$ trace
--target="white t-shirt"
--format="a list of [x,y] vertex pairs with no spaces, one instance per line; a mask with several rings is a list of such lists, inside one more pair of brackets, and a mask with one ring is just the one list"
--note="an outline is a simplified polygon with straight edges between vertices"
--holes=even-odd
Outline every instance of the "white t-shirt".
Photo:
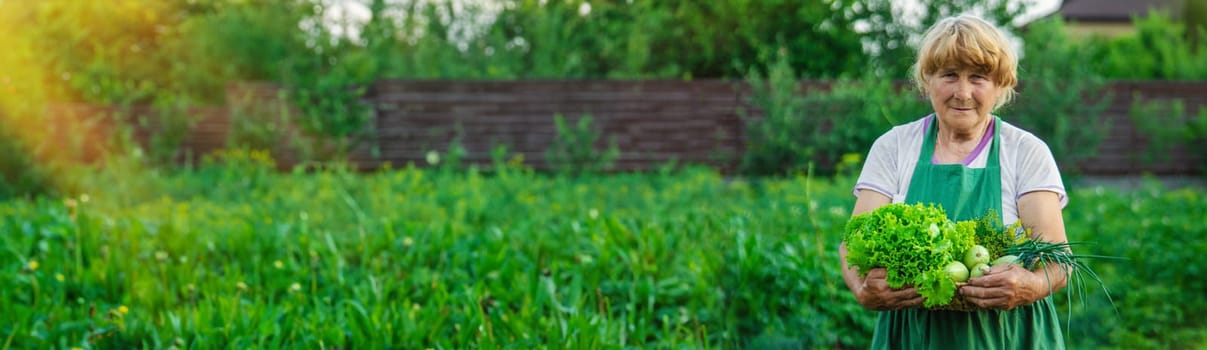
[[[1057,165],[1047,145],[1033,134],[1002,121],[992,127],[999,129],[1001,146],[999,150],[1001,180],[1003,223],[1008,225],[1018,220],[1017,200],[1024,194],[1035,191],[1049,191],[1057,193],[1062,208],[1069,202]],[[933,122],[933,115],[895,127],[877,139],[870,150],[854,190],[856,197],[863,188],[879,192],[891,198],[893,203],[899,203],[905,200],[929,123]],[[966,166],[973,168],[984,168],[992,145],[992,134],[988,134],[988,144],[979,148],[978,153]],[[993,130],[987,127],[987,133]]]

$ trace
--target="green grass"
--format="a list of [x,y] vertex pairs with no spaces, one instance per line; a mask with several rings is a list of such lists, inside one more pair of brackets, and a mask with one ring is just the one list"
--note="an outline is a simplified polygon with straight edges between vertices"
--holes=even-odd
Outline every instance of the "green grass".
[[[546,348],[866,348],[876,315],[856,304],[840,278],[836,249],[853,202],[850,180],[799,177],[759,180],[726,179],[708,170],[574,178],[543,176],[519,168],[493,174],[401,169],[358,175],[340,171],[277,174],[254,167],[214,167],[155,179],[150,191],[131,186],[74,197],[74,210],[64,199],[0,202],[0,344],[0,349],[51,348]],[[1144,243],[1115,247],[1114,238],[1133,234],[1113,229],[1114,216],[1134,212],[1151,216],[1136,225],[1202,247],[1205,198],[1194,190],[1157,194],[1077,191],[1067,212],[1071,240],[1112,242],[1099,253],[1132,257],[1131,266],[1095,265],[1109,287],[1130,286],[1151,266],[1136,262],[1135,254],[1149,254]],[[1182,316],[1155,319],[1166,327],[1154,333],[1134,322],[1154,314],[1105,314],[1090,294],[1087,307],[1076,306],[1070,343],[1091,346],[1194,346],[1204,341],[1203,295],[1183,291],[1203,284],[1179,279],[1154,293],[1173,293],[1191,305]],[[1112,289],[1117,305],[1138,308],[1139,301],[1161,302],[1152,294]],[[1188,252],[1177,256],[1195,268],[1169,276],[1202,281],[1203,257]],[[1175,204],[1181,211],[1152,212]],[[1116,331],[1097,330],[1106,323]]]
[[708,170],[671,175],[627,175],[581,179],[542,176],[520,171],[486,176],[405,169],[360,176],[336,171],[309,174],[203,173],[171,178],[162,197],[133,204],[91,193],[89,202],[78,202],[74,219],[62,200],[4,203],[2,273],[0,332],[15,348],[173,346],[196,348],[423,348],[506,347],[511,348],[730,347],[761,343],[794,347],[825,347],[864,344],[864,335],[837,332],[844,329],[870,329],[872,314],[858,309],[838,276],[835,246],[852,201],[843,186],[803,178],[763,182],[727,181]]

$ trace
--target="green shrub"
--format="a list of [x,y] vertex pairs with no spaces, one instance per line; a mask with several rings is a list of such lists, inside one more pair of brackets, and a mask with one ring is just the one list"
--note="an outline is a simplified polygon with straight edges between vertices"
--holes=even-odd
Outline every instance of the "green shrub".
[[[1207,107],[1200,106],[1197,115],[1188,113],[1181,98],[1169,101],[1155,100],[1145,101],[1142,96],[1135,95],[1133,101],[1130,112],[1131,119],[1141,133],[1146,136],[1147,143],[1143,155],[1146,162],[1166,160],[1171,149],[1176,146],[1193,147],[1193,145],[1200,145],[1207,141]],[[1188,149],[1199,161],[1200,171],[1207,175],[1207,153],[1200,150]]]
[[436,167],[447,172],[457,172],[467,170],[466,159],[468,155],[468,151],[464,146],[462,140],[463,131],[460,122],[454,126],[455,131],[453,139],[449,141],[446,151],[442,153],[431,149],[425,156],[428,165]]
[[1066,211],[1066,223],[1070,241],[1096,242],[1097,244],[1076,248],[1078,252],[1124,257],[1127,261],[1109,262],[1096,262],[1093,268],[1110,289],[1112,304],[1100,290],[1089,288],[1083,298],[1064,300],[1062,295],[1057,296],[1058,301],[1070,303],[1073,311],[1067,338],[1071,347],[1132,349],[1145,348],[1164,349],[1201,347],[1207,340],[1207,315],[1202,310],[1207,309],[1207,259],[1201,252],[1207,249],[1207,228],[1200,219],[1207,214],[1207,199],[1200,188],[1169,189],[1150,179],[1143,187],[1133,191],[1121,191],[1101,188],[1071,193],[1070,206]]
[[267,150],[275,158],[279,159],[294,152],[301,141],[301,135],[297,131],[293,106],[288,103],[286,91],[278,91],[276,98],[251,94],[233,96],[236,101],[228,101],[230,124],[226,144],[231,147],[241,149],[248,149]]
[[752,106],[761,110],[762,114],[761,119],[740,110],[745,120],[748,137],[741,167],[742,172],[752,174],[766,174],[783,173],[789,170],[806,167],[814,152],[800,140],[808,126],[805,122],[804,103],[797,76],[786,60],[781,59],[769,69],[767,78],[763,79],[758,71],[752,69],[747,79],[752,91],[749,99]]
[[[787,54],[781,52],[781,58],[771,69],[766,79],[753,69],[746,80],[751,87],[750,104],[763,112],[761,118],[753,117],[749,111],[739,111],[746,119],[748,136],[746,148],[741,167],[742,172],[750,174],[784,174],[807,169],[812,164],[822,174],[835,174],[841,165],[867,153],[874,141],[893,126],[924,117],[930,110],[929,105],[909,90],[898,89],[891,81],[872,78],[860,80],[838,79],[827,89],[815,89],[805,92],[801,91],[800,82],[786,59]],[[850,169],[850,163],[842,166]]]
[[1105,138],[1112,124],[1101,116],[1113,98],[1102,79],[1084,61],[1084,55],[1064,34],[1062,22],[1057,18],[1032,23],[1023,38],[1024,44],[1023,58],[1019,65],[1019,92],[1014,102],[998,113],[1002,118],[1031,132],[1047,143],[1067,180],[1077,176],[1079,163],[1097,155],[1099,145]]
[[546,151],[545,155],[547,163],[552,170],[560,174],[579,175],[600,172],[610,170],[614,167],[614,163],[620,152],[614,138],[610,140],[607,148],[603,150],[597,149],[597,145],[600,141],[601,133],[592,126],[592,116],[583,114],[574,125],[569,125],[560,114],[554,116],[556,131],[555,139]]
[[197,114],[195,110],[191,109],[191,102],[168,99],[156,103],[156,116],[159,121],[155,124],[156,129],[146,141],[147,152],[152,160],[156,164],[165,166],[178,164],[180,160],[187,156],[182,149],[185,140],[191,136],[191,129],[201,121],[201,116]]
[[[231,122],[242,123],[233,141],[242,146],[273,150],[275,156],[282,157],[275,134],[288,133],[290,155],[300,161],[317,160],[344,160],[353,149],[368,142],[371,131],[372,110],[362,101],[368,82],[379,77],[379,62],[388,58],[383,51],[372,51],[313,22],[326,15],[332,8],[303,1],[275,0],[269,1],[223,5],[221,11],[200,14],[190,19],[187,36],[196,46],[208,49],[208,56],[191,57],[199,61],[219,60],[233,63],[216,69],[228,80],[265,81],[282,85],[280,100],[285,102],[276,111],[249,119],[247,114],[259,106],[248,107],[244,101],[226,101],[244,105],[242,119]],[[384,45],[376,35],[387,35],[375,28],[366,32],[366,39],[372,39],[372,50]],[[205,70],[211,66],[201,65],[198,69]]]
[[[1095,57],[1096,59],[1075,61],[1080,65],[1087,65],[1103,76],[1112,79],[1166,79],[1170,80],[1207,79],[1207,45],[1196,45],[1192,40],[1185,23],[1173,20],[1166,14],[1159,11],[1152,11],[1145,17],[1133,18],[1133,24],[1136,28],[1136,34],[1110,39],[1096,38],[1084,43],[1078,57]],[[1205,30],[1200,28],[1195,33]]]
[[[42,195],[51,193],[51,187],[45,169],[35,162],[30,151],[22,144],[21,139],[10,133],[14,130],[5,126],[0,128],[0,201],[12,198]],[[0,118],[0,123],[7,124],[4,120]]]

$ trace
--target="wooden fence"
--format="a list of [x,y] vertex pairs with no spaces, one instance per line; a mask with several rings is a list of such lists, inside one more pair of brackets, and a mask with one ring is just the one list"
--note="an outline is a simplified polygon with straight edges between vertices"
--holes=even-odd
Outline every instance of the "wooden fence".
[[491,148],[497,145],[506,145],[512,153],[520,154],[534,167],[544,167],[544,153],[555,138],[554,115],[561,115],[572,122],[585,115],[591,116],[603,135],[612,135],[621,152],[616,165],[619,170],[645,169],[673,160],[732,169],[740,157],[744,138],[743,123],[737,108],[743,103],[734,83],[715,81],[684,82],[678,81],[517,81],[495,82],[383,81],[374,86],[369,98],[377,107],[377,131],[382,160],[398,164],[422,160],[426,150],[446,150],[449,141],[457,137],[468,152],[468,162],[488,162]]
[[[522,154],[528,165],[545,169],[544,153],[556,136],[553,117],[561,114],[571,121],[589,114],[603,134],[612,136],[622,153],[616,163],[619,170],[649,169],[670,162],[706,164],[729,172],[735,169],[743,154],[746,134],[743,114],[758,115],[746,102],[750,92],[744,83],[714,80],[684,81],[434,81],[382,80],[371,86],[365,100],[375,106],[375,141],[379,154],[360,147],[351,157],[362,169],[372,169],[388,163],[401,167],[409,163],[424,166],[428,151],[447,151],[452,140],[458,140],[467,151],[467,163],[489,163],[492,148],[504,144],[511,155]],[[1205,145],[1183,145],[1176,147],[1163,162],[1146,162],[1142,157],[1144,137],[1133,125],[1130,114],[1134,96],[1143,96],[1146,100],[1183,99],[1189,112],[1207,107],[1207,82],[1124,81],[1109,83],[1114,99],[1101,118],[1111,124],[1110,134],[1100,147],[1097,157],[1077,166],[1085,173],[1093,175],[1132,175],[1146,173],[1162,175],[1188,175],[1200,172],[1196,156]],[[253,114],[278,113],[286,106],[276,85],[255,83],[232,84],[227,90],[227,106],[196,108],[198,122],[189,130],[179,152],[181,160],[195,160],[197,156],[225,147],[231,139],[232,124]],[[295,155],[284,147],[273,152],[289,166]],[[283,138],[305,137],[289,127]]]
[[[1180,145],[1171,150],[1165,159],[1154,162],[1145,160],[1144,154],[1147,137],[1137,128],[1130,115],[1136,97],[1140,97],[1144,101],[1181,99],[1190,114],[1196,112],[1201,108],[1207,108],[1207,82],[1147,81],[1117,81],[1108,85],[1114,98],[1102,116],[1103,122],[1110,123],[1111,127],[1107,137],[1098,148],[1097,156],[1077,166],[1087,174],[1102,175],[1130,175],[1146,173],[1166,175],[1181,175],[1201,173],[1200,164],[1195,156],[1207,151],[1207,145]],[[1168,119],[1164,115],[1142,116],[1147,118]]]

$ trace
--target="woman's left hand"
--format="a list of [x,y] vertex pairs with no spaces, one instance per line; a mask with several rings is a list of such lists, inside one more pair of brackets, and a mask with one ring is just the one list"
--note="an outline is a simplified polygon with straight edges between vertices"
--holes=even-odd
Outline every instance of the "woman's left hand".
[[982,308],[1009,310],[1019,306],[1030,304],[1047,296],[1050,289],[1043,280],[1043,275],[1014,264],[1002,264],[991,268],[989,272],[981,276],[968,280],[967,284],[960,287],[958,292],[969,301]]

